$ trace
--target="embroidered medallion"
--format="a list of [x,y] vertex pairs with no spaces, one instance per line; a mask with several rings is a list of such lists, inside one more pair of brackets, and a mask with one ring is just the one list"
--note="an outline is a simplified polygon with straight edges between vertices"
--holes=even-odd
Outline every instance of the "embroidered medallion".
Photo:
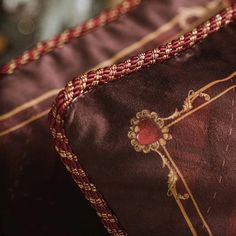
[[169,128],[164,125],[164,120],[158,116],[158,114],[154,112],[152,112],[148,110],[144,110],[142,111],[137,113],[135,119],[134,117],[131,121],[131,125],[133,125],[129,128],[132,130],[128,133],[128,137],[131,139],[131,143],[134,147],[136,151],[142,151],[146,153],[150,152],[151,150],[155,151],[159,149],[160,144],[163,145],[165,144],[167,140],[171,139],[171,135],[169,133]]
[[[205,107],[228,92],[236,89],[236,85],[233,80],[236,79],[236,71],[231,74],[223,79],[212,81],[196,91],[190,90],[187,97],[186,97],[180,110],[176,109],[169,117],[162,118],[155,112],[147,110],[142,110],[141,112],[137,112],[136,116],[130,120],[131,125],[128,136],[131,141],[131,144],[137,152],[149,153],[153,151],[155,156],[162,160],[162,168],[166,167],[169,171],[167,178],[167,186],[168,184],[167,196],[174,198],[180,210],[188,225],[192,235],[197,236],[197,232],[193,225],[183,202],[185,200],[191,201],[191,203],[194,207],[204,226],[209,235],[212,235],[211,230],[204,217],[185,179],[168,150],[166,146],[167,143],[172,137],[169,131],[170,128],[192,114]],[[211,89],[223,83],[229,83],[227,88],[216,95]],[[182,185],[182,189],[187,192],[180,194],[178,190],[181,184]],[[195,103],[196,99],[199,101]],[[208,93],[212,93],[212,96]]]

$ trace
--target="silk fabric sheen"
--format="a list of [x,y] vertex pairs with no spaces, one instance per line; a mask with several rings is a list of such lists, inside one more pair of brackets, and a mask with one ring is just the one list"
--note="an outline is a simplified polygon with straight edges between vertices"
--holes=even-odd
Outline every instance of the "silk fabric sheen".
[[[161,117],[167,117],[174,112],[176,108],[181,108],[190,90],[197,90],[210,82],[224,78],[236,70],[236,22],[231,24],[180,55],[173,58],[163,63],[158,63],[123,78],[119,81],[111,82],[95,89],[74,101],[67,112],[65,128],[73,151],[78,157],[83,168],[104,197],[126,231],[131,236],[192,235],[173,197],[167,197],[167,180],[168,170],[161,168],[161,158],[153,152],[146,154],[135,152],[127,136],[130,125],[130,119],[135,116],[136,112],[146,109],[157,112]],[[203,215],[214,235],[222,235],[233,236],[236,231],[236,190],[235,186],[236,174],[235,150],[236,146],[236,123],[234,117],[236,116],[235,89],[231,91],[202,109],[178,123],[169,130],[173,138],[166,146],[189,185]],[[199,235],[208,235],[190,201],[186,200],[184,205]],[[217,94],[224,89],[225,83],[212,88],[212,94]],[[235,83],[235,79],[230,81],[225,85],[230,86]]]
[[[62,166],[54,149],[48,130],[47,111],[51,104],[57,91],[53,91],[53,95],[40,102],[34,102],[32,106],[6,119],[0,121],[1,133],[27,121],[32,118],[35,120],[0,137],[0,166],[1,206],[0,235],[108,235],[94,212],[87,203],[78,189]],[[152,0],[143,1],[141,5],[127,14],[120,16],[118,20],[95,30],[60,47],[45,55],[38,60],[29,63],[23,66],[12,75],[0,75],[0,89],[1,99],[0,114],[2,115],[21,105],[55,89],[63,87],[65,83],[74,77],[90,69],[113,56],[121,50],[131,45],[169,21],[176,15],[181,7],[203,6],[209,2],[204,0],[188,1],[161,1]],[[182,30],[179,26],[175,26],[147,44],[136,48],[132,53],[152,48],[173,37]],[[130,53],[120,58],[122,60],[130,55]],[[43,112],[44,116],[35,117]]]

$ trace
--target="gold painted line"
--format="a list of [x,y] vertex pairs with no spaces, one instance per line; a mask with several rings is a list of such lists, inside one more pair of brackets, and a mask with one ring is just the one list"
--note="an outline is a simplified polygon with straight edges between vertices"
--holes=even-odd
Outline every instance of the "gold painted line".
[[[172,28],[175,24],[179,23],[178,20],[181,16],[181,13],[173,18],[168,22],[159,28],[155,31],[142,38],[142,39],[122,50],[109,59],[104,61],[91,69],[89,70],[95,70],[101,67],[103,67],[108,66],[113,64],[123,57],[127,56],[129,54],[140,47],[144,46],[144,45],[157,37],[162,33]],[[52,95],[50,96],[53,96],[59,92],[60,90],[61,89],[57,89],[57,93],[55,88],[55,90],[51,90],[32,100],[23,104],[8,112],[0,116],[0,121],[11,117],[17,114],[22,111],[31,107],[30,102],[34,105],[38,104],[39,102],[43,101],[42,97],[46,96],[51,93]],[[35,100],[37,101],[38,99],[38,103],[34,102]],[[185,30],[181,32],[185,32],[187,30]],[[44,99],[46,99],[50,97],[49,95],[48,97]],[[53,91],[55,91],[55,94],[54,93]]]
[[[92,70],[96,70],[102,67],[105,67],[113,64],[120,59],[130,54],[134,51],[142,47],[155,39],[163,33],[166,32],[181,22],[181,20],[182,14],[180,13],[174,17],[168,22],[157,29],[151,33],[145,36],[135,43],[122,50],[109,59],[99,64],[92,69]],[[214,15],[221,10],[222,10],[226,7],[221,1],[219,5],[210,10],[210,14],[206,14],[202,14],[202,17],[194,22],[188,27],[184,28],[182,28],[183,30],[178,34],[168,40],[165,41],[164,44],[169,42],[177,38],[190,30],[190,28],[192,29],[194,28],[203,22],[207,19]],[[204,13],[208,12],[207,11],[207,7],[206,7]],[[213,3],[215,3],[214,0]]]
[[[166,32],[172,28],[179,23],[182,15],[180,14],[179,14],[174,17],[168,22],[154,31],[145,36],[138,41],[125,48],[110,58],[100,63],[91,69],[89,70],[96,70],[99,68],[112,65],[120,59],[123,58],[131,53],[136,50],[142,47],[155,39],[163,33]],[[37,104],[57,94],[60,90],[61,89],[53,89],[32,100],[29,101],[0,116],[0,121],[4,120],[19,113],[20,112],[25,110],[31,107],[32,106]],[[184,29],[181,33],[185,32],[190,29]],[[195,24],[192,24],[191,27],[194,27]],[[195,21],[199,23],[199,20]]]
[[[91,69],[89,70],[96,70],[99,68],[111,65],[118,61],[120,59],[126,56],[132,52],[143,46],[149,42],[153,40],[161,34],[171,29],[174,25],[178,23],[179,15],[177,15],[170,21],[159,28],[153,32],[145,36],[140,40],[129,46],[125,48],[107,60],[104,61],[100,63]],[[32,100],[21,105],[6,113],[2,115],[0,115],[0,121],[4,120],[21,112],[49,98],[57,94],[60,90],[61,89],[53,89]]]
[[[140,40],[129,46],[125,48],[107,60],[104,61],[100,63],[91,69],[89,70],[96,70],[99,68],[111,65],[118,61],[118,60],[122,58],[153,40],[161,34],[171,29],[174,25],[178,23],[179,15],[177,15],[170,21],[159,28],[153,32],[145,36]],[[54,89],[49,91],[34,99],[27,102],[0,116],[0,121],[4,120],[13,116],[45,100],[57,94],[60,90],[61,89]]]
[[166,126],[170,128],[172,126],[178,123],[189,116],[190,115],[194,113],[208,105],[222,96],[227,93],[231,90],[235,89],[236,87],[236,85],[234,85],[225,90],[220,93],[208,101],[199,106],[192,110],[187,113],[186,113],[172,122],[166,125]]
[[[140,40],[121,51],[109,59],[99,64],[91,69],[89,70],[95,70],[101,67],[102,67],[114,64],[116,61],[123,57],[127,55],[139,47],[139,45],[143,45],[158,36],[158,35],[166,30],[170,29],[171,26],[174,25],[178,17],[176,15],[171,21],[164,25],[160,28],[144,37]],[[54,89],[45,93],[38,97],[23,104],[4,114],[0,116],[0,121],[4,120],[13,116],[43,101],[57,94],[60,90],[61,89]],[[42,117],[36,115],[17,125],[0,133],[0,136],[3,136],[12,132],[28,124],[37,119],[41,118]]]
[[24,121],[2,132],[0,132],[0,137],[10,133],[19,129],[29,124],[38,119],[42,118],[42,117],[47,115],[49,113],[50,109],[47,109],[39,113]]
[[[215,15],[226,8],[231,6],[231,4],[227,4],[223,2],[218,2],[220,3],[216,6],[210,8],[212,9],[208,9],[208,4],[205,8],[206,12],[207,13],[209,14],[204,14],[203,16],[199,18],[191,24],[191,28],[189,25],[189,28],[186,28],[181,31],[173,37],[163,43],[165,44],[179,38],[181,36],[190,31],[194,29],[198,26],[204,22],[208,20]],[[215,2],[213,1],[212,3],[215,3],[217,3],[217,1]],[[211,2],[208,3],[211,4],[211,3]]]
[[213,236],[212,232],[211,232],[210,228],[207,223],[203,216],[199,207],[189,187],[182,174],[178,168],[174,161],[170,155],[167,149],[163,144],[162,147],[168,158],[175,169],[180,178],[184,185],[192,201],[197,212],[203,223],[205,227],[208,232],[209,236]]
[[151,41],[152,41],[162,34],[163,33],[169,30],[173,27],[179,23],[179,21],[180,15],[177,15],[173,18],[167,23],[163,25],[151,33],[145,36],[135,43],[130,46],[127,47],[122,50],[109,59],[104,61],[93,68],[93,70],[97,70],[99,68],[108,66],[113,64],[120,59],[123,58],[136,50],[142,47]]
[[198,96],[199,94],[200,93],[205,91],[209,89],[215,85],[225,82],[229,81],[230,80],[234,77],[236,76],[236,71],[230,74],[230,75],[223,79],[217,80],[214,81],[208,84],[195,92],[196,95],[194,96]]
[[[172,196],[174,196],[176,202],[186,222],[193,236],[197,236],[197,233],[187,213],[181,201],[180,200],[176,191],[176,188],[174,191],[171,187],[170,189],[172,194]],[[173,169],[169,162],[165,162],[165,164],[169,170],[169,171],[173,171]],[[157,150],[156,151],[156,152],[159,156],[163,156],[163,154]],[[169,159],[168,157],[167,155],[167,159]]]
[[0,121],[6,120],[7,119],[29,108],[39,103],[40,103],[49,98],[56,95],[60,90],[61,89],[53,89],[41,95],[40,96],[25,103],[24,103],[21,105],[2,115],[0,115]]
[[189,216],[188,216],[186,211],[180,200],[176,194],[172,189],[171,191],[179,208],[180,209],[183,216],[193,236],[197,236],[197,233],[195,229],[192,224],[191,220],[190,220]]

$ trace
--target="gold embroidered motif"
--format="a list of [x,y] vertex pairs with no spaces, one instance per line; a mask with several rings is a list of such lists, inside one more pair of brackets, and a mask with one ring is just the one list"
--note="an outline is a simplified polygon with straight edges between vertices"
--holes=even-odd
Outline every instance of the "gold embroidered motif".
[[[165,125],[165,119],[159,117],[157,113],[148,111],[149,110],[144,110],[137,113],[135,118],[131,119],[131,126],[128,135],[131,141],[131,144],[137,152],[141,152],[148,153],[152,151],[156,152],[161,158],[162,162],[162,168],[167,167],[169,171],[168,178],[167,182],[168,186],[167,196],[173,196],[183,215],[193,235],[197,235],[197,234],[181,201],[182,200],[186,200],[189,198],[189,194],[185,193],[182,195],[178,193],[177,189],[176,184],[179,178],[177,173],[175,169],[172,165],[168,156],[164,155],[162,151],[167,141],[171,139],[171,135],[169,133],[169,129]],[[152,132],[151,138],[147,136],[148,132]],[[147,133],[143,132],[143,134],[141,133],[146,127]]]
[[[142,111],[137,113],[135,119],[134,117],[131,121],[131,125],[133,125],[129,128],[132,130],[128,133],[128,137],[131,139],[131,143],[134,147],[136,151],[142,151],[145,153],[147,153],[151,151],[157,151],[161,143],[163,145],[165,144],[167,140],[171,139],[171,135],[168,133],[169,129],[165,126],[164,125],[164,120],[158,116],[156,112],[151,112],[148,110],[144,110]],[[145,120],[152,122],[156,125],[159,130],[160,134],[159,133],[160,136],[156,141],[152,143],[147,145],[143,144],[140,144],[137,139],[140,131],[140,129],[138,125]]]
[[[231,80],[236,76],[236,71],[231,74],[225,78],[220,80],[216,80],[208,84],[202,88],[195,92],[190,91],[190,95],[186,98],[183,107],[183,109],[179,111],[176,109],[174,113],[169,118],[174,120],[170,123],[166,125],[169,128],[185,118],[197,111],[208,105],[222,96],[227,93],[236,88],[236,85],[233,85],[227,88],[221,92],[214,96],[210,97],[210,95],[206,93],[205,92],[214,86]],[[196,107],[194,107],[193,102],[198,98],[203,98],[206,102]]]
[[[152,151],[158,154],[162,161],[162,168],[167,167],[169,171],[167,183],[168,187],[167,196],[174,197],[193,235],[197,235],[188,215],[181,202],[181,200],[185,200],[190,199],[192,202],[203,224],[209,235],[213,235],[202,214],[198,205],[192,194],[190,189],[186,181],[166,148],[166,142],[172,138],[169,132],[169,128],[180,121],[214,101],[230,91],[236,88],[235,84],[227,88],[218,94],[211,97],[209,93],[210,88],[214,87],[219,84],[229,81],[233,82],[233,78],[236,76],[236,72],[235,72],[225,78],[220,80],[216,80],[208,84],[196,91],[190,90],[186,99],[185,99],[181,110],[175,109],[175,112],[168,117],[164,118],[159,117],[158,113],[145,110],[137,113],[135,117],[131,119],[130,123],[131,123],[130,131],[128,132],[128,136],[131,141],[131,144],[137,152],[141,152],[148,153]],[[183,195],[179,193],[176,184],[180,180],[184,186],[186,191]],[[197,99],[203,99],[202,104],[195,107],[194,102]]]
[[[176,184],[179,178],[177,173],[171,162],[170,158],[162,153],[164,147],[167,141],[171,139],[171,135],[169,133],[169,128],[165,126],[164,122],[167,118],[164,119],[159,117],[157,113],[146,110],[137,113],[135,118],[131,119],[131,126],[129,131],[128,136],[131,140],[131,144],[137,152],[141,152],[148,153],[152,151],[156,152],[161,158],[162,162],[162,168],[167,167],[169,171],[168,178],[167,182],[168,186],[167,196],[173,196],[183,215],[193,235],[197,235],[197,234],[181,201],[182,200],[187,200],[189,197],[189,193],[179,194],[177,190]],[[151,138],[147,136],[148,132],[152,132]],[[142,133],[142,129],[147,131]]]

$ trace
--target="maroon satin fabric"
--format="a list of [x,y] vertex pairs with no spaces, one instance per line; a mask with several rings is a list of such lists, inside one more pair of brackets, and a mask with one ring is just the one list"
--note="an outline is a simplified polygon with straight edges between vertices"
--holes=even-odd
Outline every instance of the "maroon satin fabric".
[[[78,188],[73,182],[58,159],[50,137],[47,118],[46,115],[16,130],[0,137],[0,187],[1,191],[0,198],[0,235],[104,235],[108,235],[95,213],[84,199]],[[37,60],[24,65],[12,75],[0,75],[0,94],[1,102],[0,111],[1,115],[51,90],[63,87],[66,82],[111,57],[123,49],[139,40],[146,35],[152,32],[174,17],[181,6],[205,5],[209,0],[181,1],[167,1],[146,0],[138,7],[125,15],[120,16],[116,21],[95,30],[56,49]],[[49,108],[54,98],[52,96],[15,115],[0,122],[0,132],[20,124]],[[131,54],[135,54],[139,51],[149,49],[176,35],[182,29],[178,26],[172,28],[167,32],[156,38],[148,44],[136,50]]]
[[[179,13],[180,9],[184,7],[204,7],[210,0],[197,0],[189,2],[185,0],[177,1],[168,1],[144,0],[136,9],[124,15],[121,15],[116,21],[98,28],[83,36],[72,40],[68,43],[56,49],[37,60],[24,65],[12,75],[4,75],[0,74],[0,78],[1,108],[0,114],[3,114],[19,105],[32,99],[52,89],[64,87],[65,83],[82,73],[89,70],[120,52],[123,49],[128,47],[159,28],[164,24],[168,22]],[[118,60],[123,60],[128,57],[135,55],[139,52],[151,49],[182,32],[179,26],[174,26],[170,30],[143,46],[138,48],[131,53],[126,55]],[[13,94],[12,91],[18,91]],[[209,12],[207,15],[211,15]]]
[[[157,154],[152,152],[148,154],[137,153],[131,145],[127,135],[130,127],[130,119],[135,116],[136,112],[146,109],[157,112],[161,117],[169,117],[177,108],[181,109],[182,105],[190,90],[196,90],[213,81],[224,78],[236,70],[236,23],[232,23],[228,26],[210,36],[192,48],[173,58],[163,63],[158,63],[134,73],[120,80],[96,88],[73,102],[66,115],[66,132],[73,151],[78,157],[83,167],[92,181],[104,197],[126,231],[130,236],[157,235],[192,235],[173,197],[167,197],[167,178],[168,172],[166,168],[161,168],[161,161]],[[210,227],[214,235],[221,235],[233,236],[236,231],[236,171],[235,149],[236,145],[236,118],[235,90],[232,90],[214,102],[175,125],[170,131],[173,139],[167,142],[168,149],[189,185],[203,215]],[[208,235],[191,201],[187,200],[184,205],[199,235]],[[213,87],[211,91],[212,95],[217,94],[225,87],[235,84],[235,78],[226,83]]]

